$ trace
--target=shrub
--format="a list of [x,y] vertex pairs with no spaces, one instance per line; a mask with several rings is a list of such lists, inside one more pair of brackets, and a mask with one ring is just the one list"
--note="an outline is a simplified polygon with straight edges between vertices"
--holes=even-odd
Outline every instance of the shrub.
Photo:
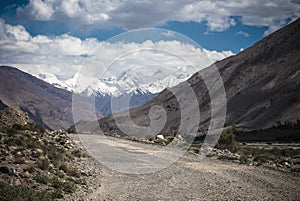
[[235,157],[223,155],[222,155],[217,158],[220,160],[237,160],[237,158]]
[[188,152],[189,151],[199,154],[201,146],[197,145],[192,145],[188,148]]
[[39,183],[44,184],[48,184],[50,182],[50,178],[46,176],[42,175],[39,175],[35,177],[35,180]]
[[24,164],[25,163],[25,159],[22,157],[15,157],[14,165],[15,164]]
[[30,173],[33,173],[35,169],[36,168],[32,165],[31,165],[27,167],[26,170],[27,171]]
[[162,145],[166,145],[166,141],[164,139],[160,139],[158,138],[153,141],[156,143]]
[[238,153],[240,156],[241,154],[240,162],[242,163],[246,163],[246,164],[250,163],[249,158],[253,158],[254,163],[255,161],[257,165],[263,165],[261,164],[272,162],[282,164],[286,162],[291,163],[292,163],[293,159],[297,157],[300,153],[300,149],[285,148],[281,149],[277,147],[271,148],[273,149],[258,148],[246,147],[242,147],[244,148],[239,148]]
[[78,149],[74,150],[71,152],[72,155],[78,158],[84,157],[84,154]]
[[64,182],[63,185],[63,191],[67,193],[71,193],[75,192],[76,188],[75,184],[72,182]]
[[259,155],[255,157],[254,156],[254,161],[257,162],[257,165],[262,165],[264,163],[268,162],[268,157],[264,155]]
[[290,170],[293,172],[300,172],[300,168],[298,167],[294,167]]
[[61,190],[67,193],[71,193],[75,192],[76,188],[75,183],[73,182],[68,181],[64,182],[60,181],[59,178],[55,177],[53,177],[51,181],[52,187],[56,189],[57,190]]
[[61,170],[65,172],[66,174],[67,172],[69,167],[64,163],[65,164],[61,164],[59,167],[59,170]]
[[48,159],[43,159],[39,160],[37,164],[40,169],[43,170],[48,170],[49,168],[50,163],[49,163]]
[[11,127],[16,130],[23,131],[28,129],[28,126],[19,124],[15,124]]
[[19,133],[17,132],[19,131],[14,128],[10,128],[6,130],[6,132],[9,137],[14,136],[12,135]]
[[23,139],[17,138],[16,138],[12,140],[11,139],[12,145],[17,146],[24,146],[24,142],[25,143]]
[[29,142],[26,146],[28,147],[26,148],[33,149],[39,148],[39,144],[37,142],[33,141]]
[[1,183],[0,186],[0,200],[3,201],[18,201],[22,200],[27,201],[39,201],[43,200],[44,201],[53,200],[51,194],[45,190],[43,191],[35,190],[31,188],[24,186],[11,186],[7,184]]
[[52,147],[47,149],[46,150],[46,147],[44,151],[46,152],[50,160],[54,161],[58,160],[56,161],[61,161],[63,159],[65,152],[64,150],[57,148],[53,146],[48,146],[50,147]]
[[30,129],[31,131],[35,131],[39,133],[45,133],[46,131],[47,130],[40,125],[35,124],[31,124]]
[[82,185],[86,185],[86,181],[82,179],[73,179],[75,180],[71,179],[70,180],[74,182],[74,184]]
[[71,176],[78,177],[80,177],[80,175],[77,169],[69,166],[67,164],[63,164],[59,166],[59,170],[61,170],[65,172],[67,174]]
[[241,156],[239,160],[240,162],[240,164],[249,164],[250,163],[247,157],[248,156]]
[[239,146],[237,140],[236,142],[235,137],[231,130],[225,130],[227,131],[223,131],[220,137],[216,146],[218,148],[223,150],[227,149],[232,152],[236,152],[237,151]]
[[53,193],[52,194],[52,198],[55,199],[59,199],[63,198],[63,191],[60,189],[55,189]]

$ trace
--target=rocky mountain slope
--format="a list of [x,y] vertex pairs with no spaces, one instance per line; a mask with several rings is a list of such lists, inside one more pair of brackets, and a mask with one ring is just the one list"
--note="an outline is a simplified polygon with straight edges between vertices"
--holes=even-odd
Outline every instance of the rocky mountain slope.
[[32,122],[26,113],[10,107],[0,110],[0,200],[53,200],[58,198],[62,198],[67,194],[71,194],[75,193],[76,189],[83,189],[90,174],[94,174],[92,169],[87,169],[81,161],[87,157],[84,151],[79,147],[62,131],[48,131]]
[[[0,99],[3,103],[3,104],[17,108],[28,113],[29,117],[35,122],[47,128],[56,129],[65,129],[73,124],[72,107],[72,98],[76,99],[76,106],[74,106],[82,116],[82,120],[93,120],[95,115],[96,114],[90,114],[85,111],[94,111],[94,107],[86,100],[79,96],[72,96],[72,93],[68,91],[54,87],[54,86],[15,68],[6,66],[0,66]],[[97,116],[101,117],[100,111]]]
[[[223,81],[227,98],[227,114],[225,126],[238,125],[257,129],[262,128],[270,127],[277,124],[292,121],[296,121],[300,116],[300,18],[294,22],[270,35],[238,54],[227,58],[214,64],[218,69]],[[167,116],[166,124],[162,132],[177,131],[180,124],[180,106],[174,95],[169,90],[165,90],[142,107],[131,109],[130,114],[133,121],[140,126],[148,126],[150,122],[148,114],[151,107],[155,105],[159,105],[165,108]],[[210,99],[206,85],[203,79],[196,73],[187,81],[192,87],[197,97],[199,108],[201,114],[199,131],[207,129],[210,121],[211,108],[210,105]],[[103,131],[122,133],[115,124],[115,119],[124,124],[128,123],[128,119],[125,112],[99,120],[99,122]],[[182,83],[172,89],[177,91],[180,97],[188,90],[185,87],[186,83]],[[213,78],[210,70],[211,66],[199,72],[201,74]]]
[[0,110],[1,110],[7,107],[7,105],[5,105],[0,99]]

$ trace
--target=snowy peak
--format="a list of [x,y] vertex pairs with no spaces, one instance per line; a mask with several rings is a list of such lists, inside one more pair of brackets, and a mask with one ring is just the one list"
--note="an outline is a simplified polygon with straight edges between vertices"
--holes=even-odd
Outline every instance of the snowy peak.
[[155,68],[144,71],[140,71],[136,70],[128,69],[118,72],[109,72],[105,75],[100,78],[85,75],[82,73],[78,73],[74,74],[71,78],[63,80],[59,78],[53,74],[48,73],[38,74],[37,77],[59,88],[62,88],[82,95],[86,97],[107,96],[118,97],[125,94],[156,94],[162,91],[166,88],[172,87],[188,79],[193,72],[189,69],[179,67],[175,69]]
[[71,87],[66,83],[65,82],[58,79],[54,74],[46,73],[41,73],[36,76],[36,77],[55,86],[55,87],[64,89],[70,91],[72,91],[72,87]]
[[119,76],[115,77],[105,78],[97,80],[85,89],[82,94],[86,96],[95,96],[100,95],[104,96],[107,95],[116,97],[120,96],[124,94],[147,94],[149,93],[154,94],[158,93],[162,91],[166,88],[172,87],[188,79],[190,76],[184,73],[168,74],[162,70],[158,70],[151,75],[144,75],[139,72],[129,71],[121,73]]

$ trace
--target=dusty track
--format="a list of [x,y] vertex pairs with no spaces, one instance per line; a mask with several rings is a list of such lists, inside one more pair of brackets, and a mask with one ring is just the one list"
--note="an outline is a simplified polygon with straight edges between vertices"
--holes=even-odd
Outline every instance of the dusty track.
[[[81,199],[88,200],[300,200],[300,179],[299,174],[282,172],[260,167],[242,165],[210,158],[200,159],[195,155],[188,153],[167,168],[151,174],[126,174],[115,171],[102,165],[98,165],[102,172],[96,180],[99,185],[95,190],[86,196],[82,196]],[[122,148],[122,150],[129,152],[138,152],[142,154],[150,154],[161,147],[131,141],[113,138],[109,138],[105,145]],[[103,143],[93,139],[92,141],[97,149],[97,143]],[[86,136],[92,139],[95,136]],[[104,150],[98,150],[100,154]]]

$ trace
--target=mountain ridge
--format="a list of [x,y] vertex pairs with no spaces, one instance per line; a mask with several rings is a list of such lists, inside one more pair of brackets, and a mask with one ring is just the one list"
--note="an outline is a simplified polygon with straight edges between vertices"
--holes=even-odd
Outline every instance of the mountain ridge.
[[[257,129],[270,127],[279,122],[292,121],[299,118],[300,110],[300,23],[300,18],[294,22],[266,37],[238,54],[219,61],[214,64],[218,69],[224,83],[227,99],[227,113],[225,126],[238,125]],[[151,107],[155,105],[160,105],[164,107],[167,112],[168,118],[165,126],[161,132],[176,131],[180,125],[180,115],[177,111],[179,106],[173,94],[168,90],[164,90],[152,100],[141,107],[130,110],[132,120],[139,126],[149,126],[149,120],[148,114]],[[192,87],[196,93],[199,104],[199,109],[201,113],[200,126],[198,131],[207,130],[209,125],[211,108],[210,103],[210,97],[201,95],[209,94],[207,88],[203,79],[196,73],[187,81]],[[122,133],[115,124],[115,118],[126,124],[126,112],[101,119],[99,123],[103,131]],[[181,94],[185,92],[179,88],[185,84],[180,84],[173,88],[179,89]],[[206,74],[212,66],[211,66],[199,72]]]
[[[19,70],[17,68],[6,66],[0,66],[0,78],[1,82],[0,89],[0,99],[7,105],[21,110],[28,113],[29,117],[38,124],[51,129],[66,129],[73,124],[72,101],[76,99],[75,103],[81,105],[77,109],[81,112],[83,120],[95,120],[94,115],[83,111],[95,111],[93,106],[88,101],[83,98],[73,94],[70,92],[56,87],[29,74]],[[101,117],[100,111],[96,114]]]

